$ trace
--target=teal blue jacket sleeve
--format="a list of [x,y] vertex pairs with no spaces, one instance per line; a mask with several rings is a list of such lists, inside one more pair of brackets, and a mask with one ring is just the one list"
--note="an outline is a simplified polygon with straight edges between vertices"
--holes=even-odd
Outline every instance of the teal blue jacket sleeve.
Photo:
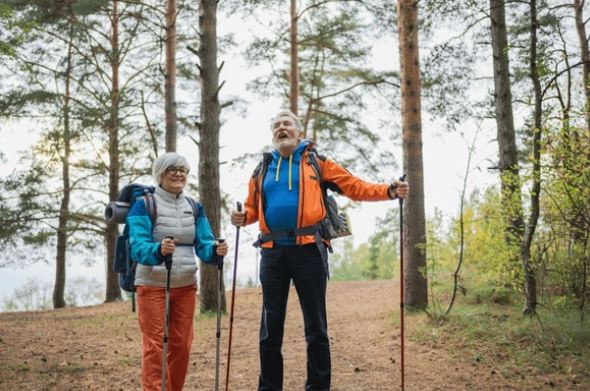
[[207,218],[201,205],[197,203],[197,215],[195,219],[195,253],[204,263],[215,263],[214,250],[215,252],[215,244],[216,240],[213,234],[211,227]]
[[131,259],[139,263],[146,265],[154,266],[162,263],[164,259],[160,252],[160,243],[153,242],[152,229],[152,222],[147,210],[145,203],[142,198],[133,204],[127,216],[126,223],[129,229],[129,238]]

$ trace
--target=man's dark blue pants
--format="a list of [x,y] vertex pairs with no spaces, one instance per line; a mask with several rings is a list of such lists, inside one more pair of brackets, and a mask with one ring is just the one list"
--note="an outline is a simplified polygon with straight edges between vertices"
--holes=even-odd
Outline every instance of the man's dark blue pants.
[[325,248],[318,249],[316,243],[302,246],[276,246],[271,249],[261,249],[260,279],[263,295],[263,304],[261,320],[259,345],[261,370],[259,380],[259,391],[281,391],[283,384],[283,359],[281,350],[284,332],[284,326],[290,283],[292,279],[298,295],[303,314],[307,351],[307,378],[305,391],[326,391],[330,390],[331,367],[329,341],[327,331],[326,296],[327,274],[320,251],[325,251]]

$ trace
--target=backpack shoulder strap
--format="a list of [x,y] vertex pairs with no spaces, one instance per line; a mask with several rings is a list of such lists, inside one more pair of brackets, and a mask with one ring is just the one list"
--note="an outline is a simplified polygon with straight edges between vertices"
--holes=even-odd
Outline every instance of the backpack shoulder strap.
[[312,167],[317,175],[320,182],[320,186],[324,184],[322,173],[322,171],[319,162],[318,164],[318,159],[325,161],[326,157],[319,155],[315,147],[311,147],[309,151],[307,156],[308,162]]
[[191,197],[186,196],[185,198],[186,198],[188,202],[192,209],[194,218],[196,220],[199,214],[198,202]]
[[148,214],[150,217],[152,223],[152,227],[155,224],[157,216],[157,207],[156,203],[155,198],[152,192],[148,191],[145,191],[143,196],[142,197],[145,203]]
[[266,171],[272,160],[272,153],[264,152],[261,160],[256,167],[253,172],[252,177],[255,181],[255,187],[256,191],[259,191],[259,177],[265,175]]

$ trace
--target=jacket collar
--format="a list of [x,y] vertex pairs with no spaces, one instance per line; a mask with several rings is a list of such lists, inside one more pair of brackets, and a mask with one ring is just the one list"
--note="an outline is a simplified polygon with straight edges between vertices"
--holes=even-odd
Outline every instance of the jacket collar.
[[180,197],[184,195],[184,191],[178,194],[171,193],[165,190],[159,185],[155,187],[155,193],[162,198],[167,201],[172,202],[176,202]]

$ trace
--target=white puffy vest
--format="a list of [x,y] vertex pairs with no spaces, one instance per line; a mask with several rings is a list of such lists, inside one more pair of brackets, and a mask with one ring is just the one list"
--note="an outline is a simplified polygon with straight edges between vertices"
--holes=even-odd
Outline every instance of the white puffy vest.
[[[154,242],[160,243],[165,236],[171,236],[178,240],[177,246],[173,256],[171,275],[171,288],[188,286],[196,283],[197,260],[194,249],[196,229],[192,208],[182,193],[178,195],[167,192],[158,185],[154,194],[156,206],[156,221],[152,233]],[[160,265],[152,266],[137,264],[135,284],[140,285],[166,287],[166,269],[163,263]]]

